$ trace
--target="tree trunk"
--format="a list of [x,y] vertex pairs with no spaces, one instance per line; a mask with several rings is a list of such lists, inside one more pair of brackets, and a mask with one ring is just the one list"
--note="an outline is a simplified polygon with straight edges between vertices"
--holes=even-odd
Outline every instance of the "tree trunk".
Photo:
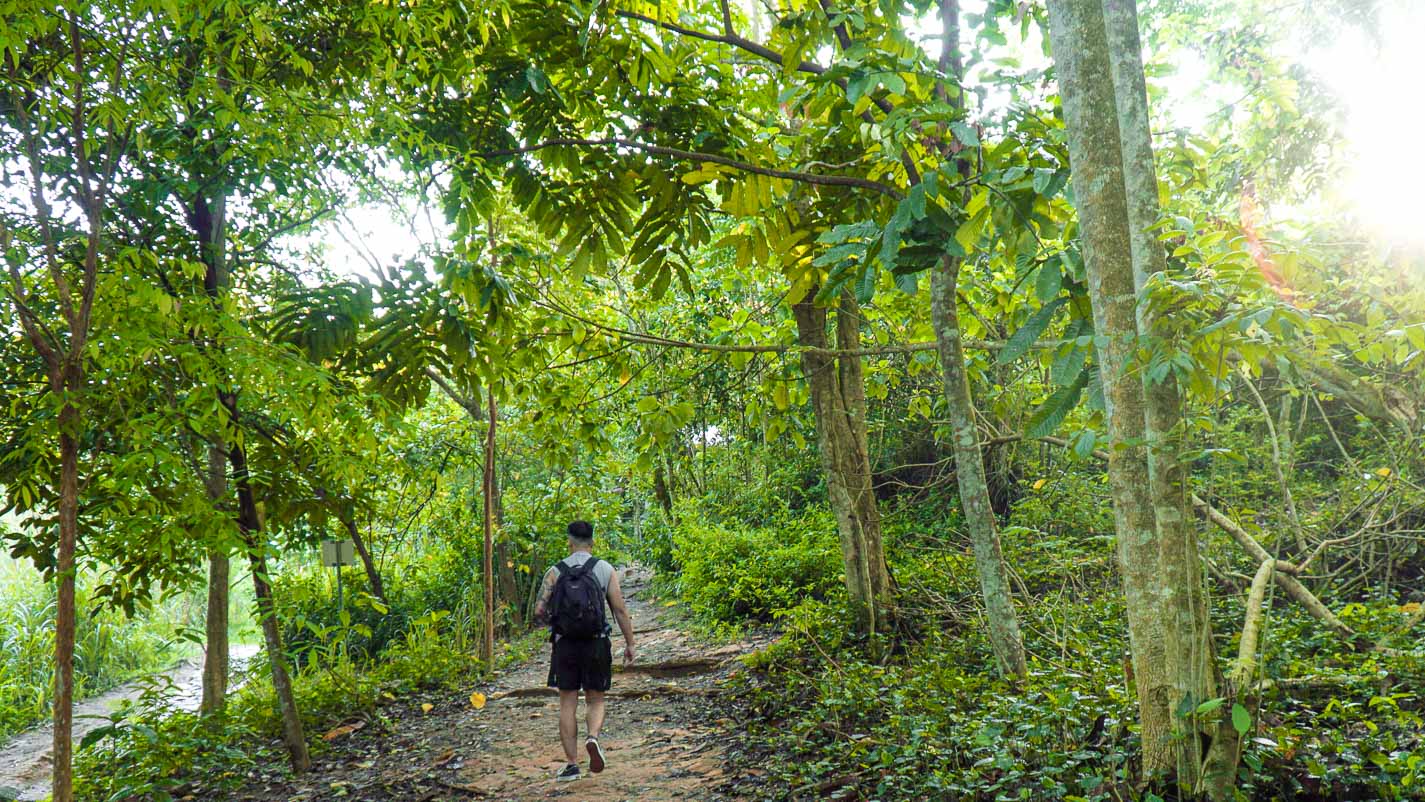
[[[79,444],[76,432],[79,422],[79,410],[67,402],[62,408],[59,417],[60,468],[59,531],[56,560],[57,604],[55,631],[55,667],[53,717],[53,756],[52,797],[55,802],[73,802],[72,775],[73,662],[76,627],[76,602],[75,595],[79,492],[78,481],[78,458]],[[76,391],[82,382],[82,373],[75,369],[65,371],[65,390]]]
[[482,479],[483,495],[483,530],[484,534],[483,561],[484,629],[482,640],[481,654],[487,672],[492,669],[494,652],[494,629],[495,593],[493,568],[494,550],[494,506],[495,502],[494,481],[494,452],[496,435],[497,411],[494,393],[491,387],[488,398],[488,418]]
[[[1205,747],[1229,735],[1235,755],[1236,732],[1217,715],[1206,721],[1178,718],[1175,711],[1216,697],[1219,683],[1209,617],[1209,604],[1203,581],[1196,526],[1189,509],[1187,475],[1179,456],[1184,452],[1182,402],[1176,379],[1172,373],[1157,383],[1144,379],[1145,433],[1148,447],[1149,485],[1159,546],[1163,622],[1166,630],[1167,679],[1172,691],[1166,702],[1167,713],[1179,727],[1173,742],[1178,782],[1186,788],[1200,789]],[[1101,0],[1117,116],[1135,294],[1142,299],[1151,277],[1166,272],[1166,253],[1152,230],[1159,217],[1158,191],[1135,0]],[[1159,327],[1155,311],[1143,303],[1138,304],[1138,331],[1143,341],[1154,343]]]
[[666,519],[670,523],[674,523],[673,506],[673,500],[662,463],[654,465],[653,480],[653,487],[655,498],[663,511]]
[[361,535],[355,519],[355,509],[343,516],[343,523],[349,536],[353,543],[353,547],[363,565],[373,595],[384,605],[389,606],[384,587],[384,583],[370,551]]
[[494,444],[495,464],[493,479],[494,498],[493,502],[495,530],[497,534],[496,554],[498,579],[497,583],[499,604],[507,611],[508,619],[505,629],[507,633],[517,632],[523,625],[524,619],[517,572],[514,562],[514,550],[508,538],[503,536],[504,528],[503,487],[500,479],[498,441]]
[[957,481],[963,514],[971,536],[979,581],[986,609],[990,641],[1001,675],[1022,677],[1027,674],[1026,658],[987,484],[961,340],[955,291],[961,262],[953,257],[944,257],[932,277],[932,317],[942,370],[943,385],[952,432]]
[[[230,560],[226,545],[210,548],[208,588],[205,622],[205,645],[200,712],[205,715],[219,714],[225,709],[227,682],[230,658],[229,628],[230,594]],[[211,202],[201,192],[196,196],[189,214],[189,222],[198,240],[200,256],[205,266],[204,285],[206,293],[216,307],[227,284],[226,255],[226,196],[219,191]],[[210,442],[208,449],[208,470],[205,485],[209,500],[216,508],[227,493],[227,456],[221,443]]]
[[[224,712],[229,665],[230,560],[226,548],[216,547],[209,550],[209,566],[208,589],[205,622],[205,650],[202,677],[202,692],[199,712],[204,715],[216,715]],[[208,472],[206,487],[209,500],[216,506],[225,495],[227,486],[226,457],[221,446],[211,443],[208,447]]]
[[[256,612],[261,627],[283,725],[283,738],[294,772],[303,773],[311,767],[310,759],[286,664],[286,659],[270,585],[264,545],[260,537],[261,528],[244,449],[235,443],[228,451],[238,498],[238,523],[249,557],[255,594]],[[225,392],[220,396],[232,419],[237,419],[237,399],[233,392]]]
[[1097,362],[1103,387],[1110,440],[1109,483],[1112,498],[1142,736],[1144,775],[1152,776],[1173,770],[1176,761],[1172,736],[1174,728],[1168,700],[1174,695],[1166,671],[1166,639],[1158,588],[1161,582],[1159,547],[1152,500],[1143,480],[1149,473],[1145,442],[1146,415],[1143,384],[1132,372],[1137,331],[1135,291],[1117,112],[1100,0],[1052,0],[1049,4],[1050,35],[1066,123],[1074,189],[1078,206],[1082,246],[1097,337]]
[[[829,500],[837,520],[848,593],[861,631],[869,635],[885,627],[891,607],[891,587],[881,536],[879,513],[873,491],[867,441],[864,389],[860,360],[858,356],[831,357],[827,352],[826,309],[815,304],[815,288],[793,306],[800,344],[809,348],[801,353],[802,368],[811,392],[820,455],[827,483]],[[859,314],[853,298],[843,293],[837,317],[837,347],[844,350],[859,348]]]
[[[957,289],[961,260],[945,255],[931,277],[932,318],[952,434],[956,474],[963,515],[971,535],[976,566],[986,610],[990,641],[1001,675],[1023,677],[1027,674],[1025,651],[1004,562],[974,414],[974,406],[965,365],[958,314]],[[942,51],[939,62],[942,72],[960,82],[963,71],[959,50],[959,8],[957,0],[943,0],[940,7],[942,26]],[[953,96],[941,85],[937,94],[954,108],[960,107],[958,90]],[[970,167],[963,159],[955,160],[960,175],[968,177]]]

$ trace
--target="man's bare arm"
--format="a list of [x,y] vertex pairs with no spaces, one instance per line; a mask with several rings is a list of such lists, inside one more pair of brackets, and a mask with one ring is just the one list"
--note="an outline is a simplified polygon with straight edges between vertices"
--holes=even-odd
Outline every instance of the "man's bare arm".
[[634,627],[621,590],[618,572],[614,570],[607,591],[607,598],[625,640],[625,648],[624,652],[626,662],[633,663],[636,657]]
[[535,621],[542,623],[547,623],[547,617],[548,613],[547,606],[557,580],[557,567],[551,567],[544,576],[534,613]]

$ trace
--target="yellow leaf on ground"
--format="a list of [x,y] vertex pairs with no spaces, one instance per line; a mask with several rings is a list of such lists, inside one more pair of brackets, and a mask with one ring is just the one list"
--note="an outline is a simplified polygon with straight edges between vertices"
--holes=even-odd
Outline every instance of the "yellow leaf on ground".
[[421,706],[423,713],[429,713],[433,708],[433,704],[429,703],[423,703]]
[[1417,602],[1411,602],[1402,605],[1398,608],[1400,612],[1406,614],[1414,614],[1420,611],[1421,607],[1421,604]]
[[472,707],[476,709],[481,709],[485,706],[487,699],[485,695],[476,691],[469,697]]
[[663,603],[663,607],[671,607],[677,604],[677,600],[670,600]]
[[1043,488],[1047,483],[1047,479],[1042,478],[1035,481],[1032,486],[1032,489],[1037,491]]
[[1390,476],[1392,472],[1389,467],[1382,467],[1375,471],[1376,475],[1385,478]]

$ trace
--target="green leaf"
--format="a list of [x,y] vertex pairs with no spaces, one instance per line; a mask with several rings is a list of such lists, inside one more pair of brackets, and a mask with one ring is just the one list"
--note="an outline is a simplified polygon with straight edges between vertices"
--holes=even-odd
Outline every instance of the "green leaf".
[[879,271],[875,264],[868,264],[862,272],[858,281],[856,291],[857,301],[862,304],[867,304],[873,299]]
[[1021,356],[1029,350],[1048,327],[1055,313],[1067,300],[1066,298],[1056,298],[1036,312],[1026,323],[1011,336],[997,358],[997,364],[1006,364]]
[[980,140],[974,127],[963,122],[951,122],[950,127],[955,136],[958,141],[967,146],[974,147],[980,145]]
[[1055,170],[1048,168],[1035,168],[1032,187],[1035,194],[1043,196],[1050,185],[1055,175]]
[[1076,405],[1089,380],[1089,371],[1086,367],[1071,384],[1058,389],[1042,404],[1034,412],[1027,424],[1027,437],[1034,438],[1046,436],[1054,432]]
[[1197,706],[1194,712],[1198,715],[1202,715],[1214,712],[1221,707],[1225,702],[1225,698],[1221,697],[1217,697],[1203,702]]
[[1041,267],[1036,280],[1036,295],[1042,303],[1049,303],[1058,295],[1062,286],[1062,275],[1059,258],[1054,257],[1047,260]]
[[1232,721],[1234,729],[1241,735],[1245,735],[1251,726],[1252,718],[1249,711],[1241,703],[1234,703],[1232,710]]

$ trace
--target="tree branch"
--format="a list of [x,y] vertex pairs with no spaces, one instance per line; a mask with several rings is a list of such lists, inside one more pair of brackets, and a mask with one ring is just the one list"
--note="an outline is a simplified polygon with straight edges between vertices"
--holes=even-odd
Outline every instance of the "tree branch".
[[871,190],[899,200],[904,197],[900,191],[889,185],[869,179],[849,176],[815,174],[764,167],[723,156],[654,145],[617,137],[595,139],[558,138],[516,148],[491,150],[471,155],[487,160],[524,154],[554,147],[624,147],[643,151],[648,153],[697,162],[719,164],[750,173],[816,185],[849,187]]
[[[713,34],[688,28],[631,11],[617,10],[616,16],[648,23],[665,30],[692,38],[732,46],[757,56],[779,66],[784,66],[784,60],[780,54],[756,42],[734,34],[731,29],[730,17],[725,16],[726,34],[722,35]],[[827,68],[814,62],[802,61],[796,66],[797,71],[817,75],[825,73]]]

